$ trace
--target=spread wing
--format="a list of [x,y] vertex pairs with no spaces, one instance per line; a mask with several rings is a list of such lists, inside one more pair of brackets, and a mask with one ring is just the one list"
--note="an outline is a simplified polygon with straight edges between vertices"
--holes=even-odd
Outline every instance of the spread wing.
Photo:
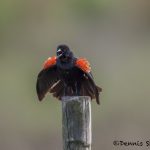
[[96,98],[96,102],[99,104],[100,104],[99,95],[99,93],[103,90],[95,84],[93,76],[91,72],[91,68],[89,62],[84,58],[79,58],[76,60],[75,67],[79,69],[83,72],[84,75],[83,78],[81,85],[81,92],[80,90],[81,95],[85,95],[84,96],[86,95],[91,97],[92,98]]
[[42,69],[38,75],[37,79],[36,88],[37,94],[40,101],[44,98],[45,95],[55,83],[56,82],[59,80],[57,70],[56,64],[56,60],[53,56],[52,58],[50,58],[46,61],[45,61],[44,65],[44,69]]

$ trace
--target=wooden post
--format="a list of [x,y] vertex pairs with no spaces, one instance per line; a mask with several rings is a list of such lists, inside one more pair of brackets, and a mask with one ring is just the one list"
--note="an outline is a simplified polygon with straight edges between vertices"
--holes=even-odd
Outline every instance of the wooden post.
[[91,109],[91,101],[90,97],[86,96],[66,96],[62,98],[62,107],[63,115],[62,119],[63,127],[63,144],[64,150],[91,150]]

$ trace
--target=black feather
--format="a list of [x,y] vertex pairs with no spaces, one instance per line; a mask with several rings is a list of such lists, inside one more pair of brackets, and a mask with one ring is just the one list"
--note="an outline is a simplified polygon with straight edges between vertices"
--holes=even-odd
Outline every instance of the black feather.
[[36,88],[37,94],[40,101],[44,98],[45,94],[47,93],[54,83],[58,81],[58,74],[56,70],[56,66],[52,66],[52,67],[45,69],[41,70],[39,74],[38,75],[37,79]]

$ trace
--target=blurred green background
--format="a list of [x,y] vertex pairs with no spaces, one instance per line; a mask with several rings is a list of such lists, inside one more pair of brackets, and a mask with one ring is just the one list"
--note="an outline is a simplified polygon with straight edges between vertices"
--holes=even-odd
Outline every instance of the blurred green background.
[[[126,149],[127,147],[114,147],[113,140],[136,141],[144,141],[150,139],[150,78],[150,2],[146,0],[86,0],[70,0],[65,0],[61,1],[53,0],[48,1],[36,0],[0,0],[0,65],[1,69],[0,76],[0,150],[58,150],[62,149],[61,103],[48,94],[43,102],[38,102],[35,87],[38,72],[41,70],[43,62],[50,56],[55,55],[55,50],[58,44],[67,43],[77,56],[84,56],[90,61],[97,84],[101,86],[103,90],[101,97],[101,106],[96,105],[96,101],[92,101],[93,144],[92,146],[93,150],[101,150]],[[128,147],[129,149],[136,150],[139,147]],[[146,150],[146,145],[139,148]]]

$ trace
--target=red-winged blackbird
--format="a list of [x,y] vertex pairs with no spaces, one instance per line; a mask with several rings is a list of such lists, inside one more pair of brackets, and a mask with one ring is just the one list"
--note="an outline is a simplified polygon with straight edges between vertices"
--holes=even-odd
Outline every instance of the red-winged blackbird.
[[92,100],[93,99],[96,98],[97,105],[98,104],[100,104],[99,97],[99,93],[103,90],[95,84],[91,71],[91,68],[89,62],[84,58],[76,58],[73,53],[69,48],[67,45],[59,45],[56,52],[57,56],[51,57],[46,60],[44,64],[44,68],[42,69],[38,75],[36,87],[38,97],[40,101],[44,98],[45,94],[48,92],[52,93],[55,98],[61,99],[62,96],[90,96]]

